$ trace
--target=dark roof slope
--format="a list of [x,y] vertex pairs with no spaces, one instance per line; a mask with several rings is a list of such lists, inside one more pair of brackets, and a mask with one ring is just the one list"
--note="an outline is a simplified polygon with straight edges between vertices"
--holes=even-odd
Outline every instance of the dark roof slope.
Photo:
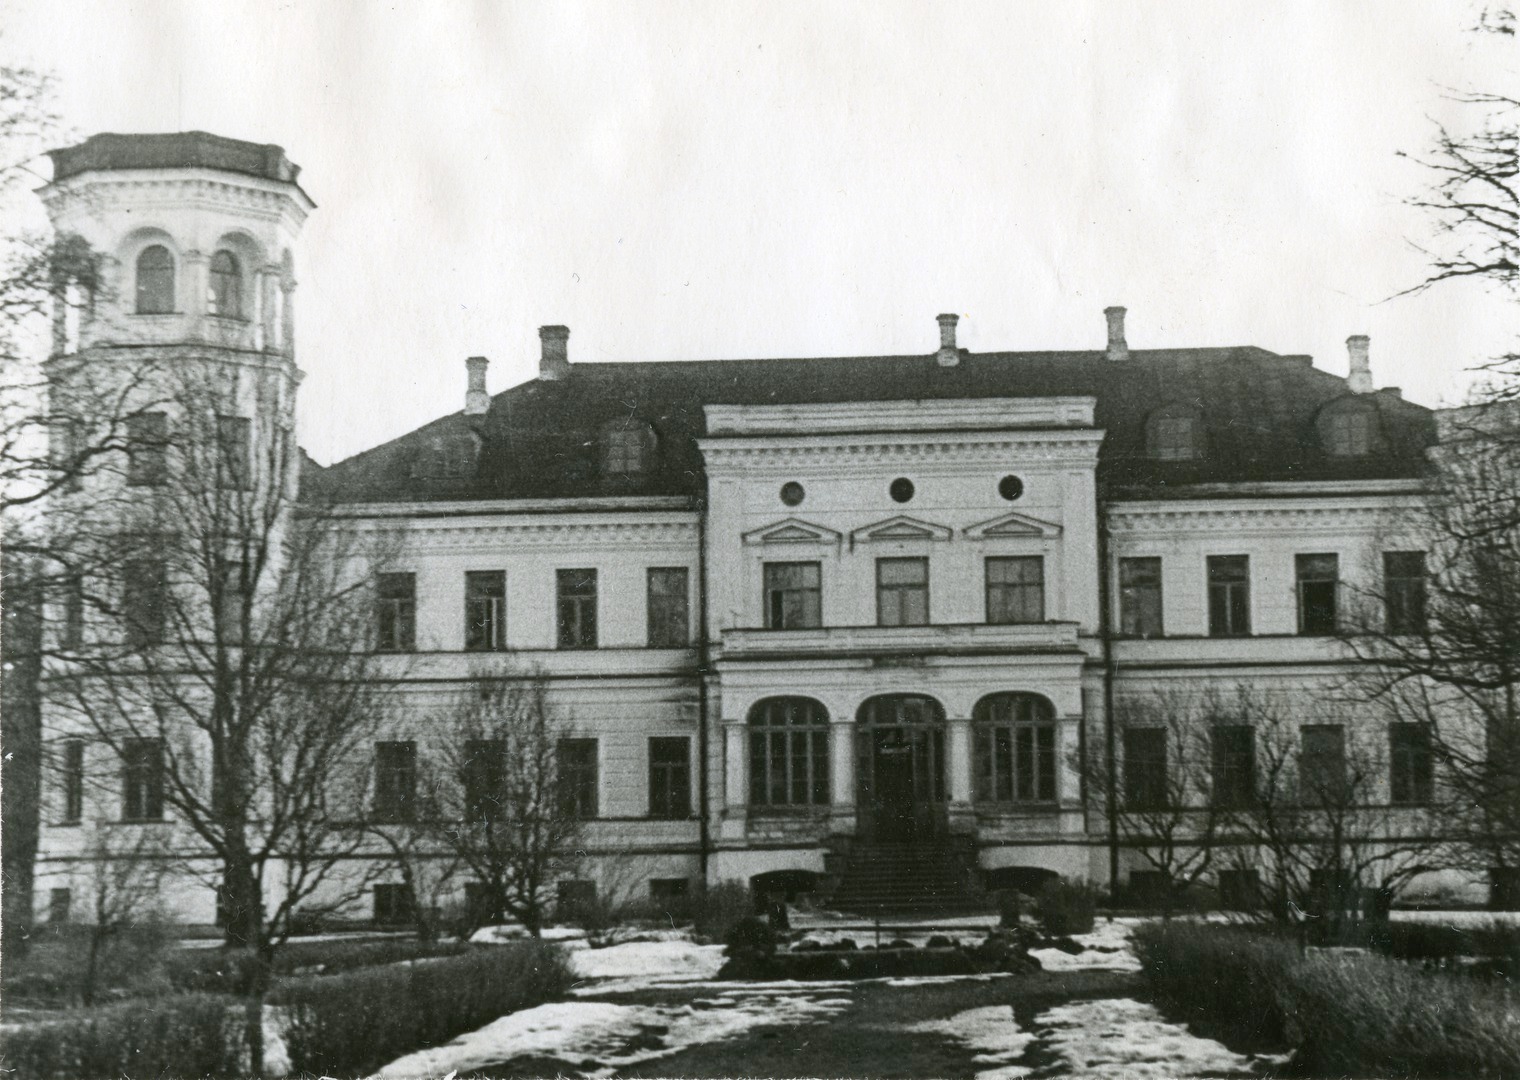
[[[700,494],[704,468],[694,440],[705,435],[704,405],[822,403],[851,401],[1090,395],[1096,398],[1096,425],[1108,432],[1100,458],[1100,475],[1114,489],[1160,494],[1172,487],[1208,482],[1402,478],[1418,475],[1424,449],[1435,439],[1431,412],[1385,391],[1353,399],[1377,410],[1382,432],[1378,453],[1359,459],[1332,458],[1319,449],[1315,420],[1322,407],[1348,395],[1344,379],[1313,369],[1308,358],[1245,347],[1136,351],[1127,360],[1109,361],[1102,352],[963,353],[958,367],[940,367],[933,355],[842,358],[576,364],[562,381],[533,380],[496,395],[486,415],[453,414],[310,476],[311,496],[352,501]],[[1154,409],[1183,401],[1200,408],[1207,434],[1207,454],[1197,462],[1154,462],[1145,455],[1145,420]],[[603,425],[629,422],[652,424],[659,448],[657,468],[637,479],[601,475],[598,446]]]
[[199,131],[172,133],[134,134],[103,133],[94,135],[81,144],[51,151],[55,182],[87,171],[201,167],[244,174],[295,185],[301,169],[287,158],[283,149],[277,145],[253,143]]

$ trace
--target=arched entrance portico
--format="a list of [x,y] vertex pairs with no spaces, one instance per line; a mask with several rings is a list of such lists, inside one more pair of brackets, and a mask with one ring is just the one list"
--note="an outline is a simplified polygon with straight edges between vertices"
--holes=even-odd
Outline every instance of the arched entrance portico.
[[856,758],[857,803],[861,833],[869,839],[903,841],[927,838],[943,832],[946,826],[945,755],[945,712],[937,701],[923,695],[899,694],[868,698],[857,711]]

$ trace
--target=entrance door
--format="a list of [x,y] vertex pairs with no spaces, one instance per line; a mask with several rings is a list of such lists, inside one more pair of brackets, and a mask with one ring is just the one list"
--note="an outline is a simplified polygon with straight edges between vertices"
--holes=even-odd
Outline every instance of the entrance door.
[[933,699],[915,695],[901,695],[869,699],[858,712],[858,804],[865,833],[873,839],[902,842],[937,836],[944,814],[944,727],[942,711]]

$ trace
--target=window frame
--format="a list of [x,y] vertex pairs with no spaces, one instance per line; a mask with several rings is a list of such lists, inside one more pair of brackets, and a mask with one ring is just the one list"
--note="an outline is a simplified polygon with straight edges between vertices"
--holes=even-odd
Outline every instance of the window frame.
[[416,573],[412,571],[389,571],[376,574],[376,653],[407,653],[416,652]]
[[[930,583],[928,558],[921,556],[895,556],[876,558],[875,563],[877,626],[926,626],[930,624]],[[884,580],[884,576],[900,568],[921,571],[921,581],[894,582]],[[920,613],[908,610],[917,598],[921,598],[921,618],[914,618]]]
[[[989,555],[984,557],[984,614],[988,625],[1037,625],[1047,621],[1045,558],[1043,554],[1031,555]],[[994,570],[1001,572],[1017,567],[1034,567],[1037,571],[1036,579],[994,581]],[[1037,609],[1036,617],[1028,618],[1029,609]],[[1028,601],[1032,595],[1034,602]]]
[[140,650],[159,646],[165,641],[169,602],[168,565],[162,553],[141,549],[132,553],[123,563],[121,606],[125,642],[129,648]]
[[468,825],[478,825],[499,821],[504,811],[505,791],[507,780],[507,741],[499,738],[467,739],[463,744],[463,759],[460,763],[459,774],[462,798],[463,822]]
[[[374,744],[374,790],[371,802],[371,820],[377,823],[403,824],[415,821],[417,816],[417,743],[413,740],[377,740]],[[384,760],[393,754],[393,760]]]
[[603,423],[599,434],[600,468],[603,477],[610,479],[634,479],[646,476],[654,470],[654,460],[659,438],[649,423],[628,418]]
[[[1251,563],[1249,555],[1206,555],[1207,616],[1209,637],[1252,637]],[[1224,577],[1224,571],[1240,570],[1240,576]]]
[[[396,927],[408,925],[415,917],[412,909],[413,893],[406,883],[383,882],[373,884],[371,921],[374,926]],[[387,898],[382,904],[382,896]]]
[[[177,313],[177,259],[169,247],[161,243],[150,243],[139,251],[134,261],[134,313],[138,315],[168,315]],[[145,262],[155,251],[163,254],[163,264],[146,266]]]
[[251,418],[228,414],[218,414],[216,418],[216,470],[218,487],[227,490],[248,490],[252,484],[251,437]]
[[556,804],[561,815],[574,820],[593,820],[599,817],[599,794],[600,782],[599,741],[596,737],[568,736],[557,739],[555,749],[556,789]]
[[[1216,808],[1239,809],[1254,805],[1257,800],[1257,760],[1255,727],[1247,724],[1217,724],[1212,726],[1210,734],[1210,797]],[[1244,739],[1244,746],[1230,746],[1224,741],[1226,737]]]
[[[228,249],[222,248],[213,254],[208,267],[207,314],[216,317],[240,321],[245,321],[243,298],[243,279],[241,263],[237,256]],[[218,267],[218,261],[224,259],[231,264],[230,270]]]
[[[1127,636],[1144,639],[1164,637],[1164,588],[1162,556],[1121,556],[1118,560],[1118,591],[1120,632]],[[1147,580],[1136,580],[1143,572]],[[1147,618],[1148,614],[1153,614],[1153,621]]]
[[1339,599],[1340,589],[1339,556],[1335,553],[1295,554],[1295,589],[1298,631],[1299,636],[1332,636],[1338,632],[1340,621]]
[[690,575],[688,567],[647,567],[646,574],[646,643],[649,648],[687,648],[690,643]]
[[[1126,726],[1123,730],[1123,809],[1133,811],[1161,810],[1169,808],[1172,801],[1169,782],[1169,741],[1167,728],[1156,725]],[[1159,744],[1154,746],[1139,745],[1151,741]]]
[[1434,800],[1435,757],[1429,730],[1423,725],[1413,722],[1395,722],[1389,724],[1389,800],[1391,805],[1417,807],[1430,805]]
[[[649,818],[657,820],[688,820],[692,815],[691,786],[691,738],[687,736],[650,736],[647,741]],[[667,760],[661,760],[659,752],[674,751],[678,743],[682,749],[679,761],[674,753],[670,753]]]
[[464,572],[464,652],[497,652],[506,650],[506,574],[504,570],[472,570]]
[[[1382,552],[1384,583],[1384,619],[1387,632],[1394,635],[1424,633],[1428,627],[1428,579],[1427,552],[1422,551],[1386,551]],[[1418,569],[1411,572],[1408,566],[1395,570],[1396,563],[1402,561],[1412,565],[1417,559]]]
[[[1317,723],[1300,725],[1299,733],[1298,778],[1301,803],[1313,806],[1340,806],[1348,796],[1346,730],[1343,724]],[[1330,736],[1333,731],[1333,743],[1311,748],[1311,742]]]
[[82,823],[85,773],[85,742],[82,738],[70,737],[62,741],[60,767],[61,813],[59,819],[60,825],[76,825]]
[[803,696],[777,696],[760,700],[751,707],[746,723],[748,758],[748,806],[758,809],[828,807],[832,801],[831,727],[828,711],[819,701]]
[[[762,588],[763,620],[765,628],[774,630],[817,629],[822,627],[822,563],[818,560],[768,561],[762,563]],[[815,583],[795,585],[778,583],[774,580],[791,570],[805,571],[810,569]],[[800,604],[801,620],[788,621],[786,615],[789,608],[789,598],[795,598]]]
[[153,411],[132,414],[126,418],[127,484],[133,487],[158,487],[167,483],[168,473],[169,424],[167,414],[161,411]]
[[1193,462],[1204,458],[1202,412],[1196,406],[1184,403],[1173,403],[1156,408],[1147,418],[1145,428],[1145,454],[1151,461],[1172,462]]
[[598,648],[599,578],[597,568],[556,569],[556,648],[563,650],[591,650]]
[[1052,703],[1039,695],[1017,692],[1004,692],[984,696],[974,705],[972,719],[973,802],[985,806],[1057,806],[1061,797],[1059,720]]
[[133,737],[123,741],[121,748],[122,788],[121,820],[125,823],[144,823],[161,822],[164,818],[164,780],[163,739],[155,737]]

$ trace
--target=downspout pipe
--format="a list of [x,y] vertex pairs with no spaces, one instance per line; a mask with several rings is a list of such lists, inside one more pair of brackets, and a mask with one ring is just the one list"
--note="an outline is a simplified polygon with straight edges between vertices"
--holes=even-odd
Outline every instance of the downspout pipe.
[[704,492],[696,500],[699,562],[698,585],[699,592],[698,603],[697,676],[699,727],[698,734],[699,772],[699,869],[703,891],[708,887],[711,840],[709,818],[711,801],[710,797],[709,728],[709,673],[710,669],[707,530],[708,500],[706,496],[704,477]]

